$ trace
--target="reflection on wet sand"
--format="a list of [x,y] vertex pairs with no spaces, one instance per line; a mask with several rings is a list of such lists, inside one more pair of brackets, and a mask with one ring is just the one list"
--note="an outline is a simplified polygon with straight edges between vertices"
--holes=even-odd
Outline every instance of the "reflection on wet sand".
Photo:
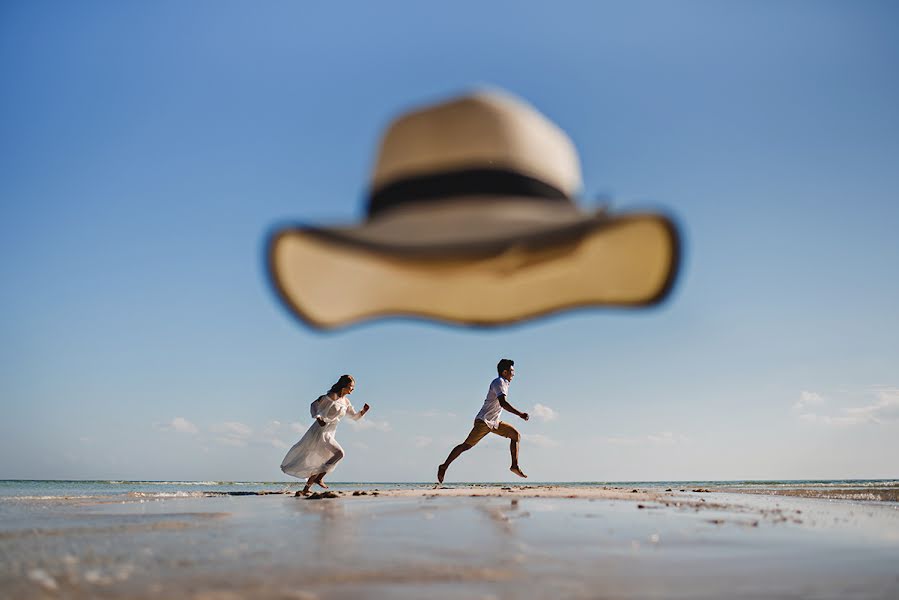
[[225,512],[191,512],[187,513],[165,513],[150,515],[107,515],[103,514],[71,515],[72,518],[103,523],[95,526],[71,526],[52,528],[42,528],[32,527],[25,529],[12,529],[0,532],[0,540],[20,538],[30,538],[128,533],[135,533],[168,530],[178,530],[200,526],[204,520],[225,518],[231,515]]
[[[5,518],[0,519],[0,598],[137,598],[375,598],[544,597],[589,598],[604,596],[679,598],[779,598],[799,590],[837,598],[842,589],[869,592],[897,591],[894,566],[899,562],[899,513],[887,504],[826,503],[816,499],[693,492],[672,493],[620,490],[590,491],[558,490],[543,486],[502,489],[483,486],[473,489],[408,491],[313,500],[284,495],[166,498],[157,502],[85,507],[79,504],[5,505]],[[25,515],[40,515],[31,525],[21,523]],[[850,566],[844,561],[848,551],[857,559]],[[761,583],[756,574],[763,570],[768,574]]]
[[513,499],[501,505],[495,505],[491,504],[479,506],[478,509],[487,516],[491,524],[493,524],[498,532],[508,536],[513,537],[515,533],[513,520],[529,517],[530,512],[519,512],[519,500]]
[[315,544],[315,551],[320,555],[331,554],[337,560],[341,549],[353,544],[353,522],[354,516],[347,511],[344,503],[331,500],[307,500],[302,497],[287,503],[291,511],[298,512],[307,517],[314,517],[314,520],[304,519],[298,532],[304,540]]

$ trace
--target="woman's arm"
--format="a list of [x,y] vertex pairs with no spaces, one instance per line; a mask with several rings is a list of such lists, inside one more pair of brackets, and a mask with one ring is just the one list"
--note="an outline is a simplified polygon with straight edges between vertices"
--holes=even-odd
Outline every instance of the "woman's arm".
[[348,404],[347,410],[346,414],[355,420],[359,420],[370,410],[370,406],[366,403],[363,407],[362,410],[357,412],[352,405],[353,404]]

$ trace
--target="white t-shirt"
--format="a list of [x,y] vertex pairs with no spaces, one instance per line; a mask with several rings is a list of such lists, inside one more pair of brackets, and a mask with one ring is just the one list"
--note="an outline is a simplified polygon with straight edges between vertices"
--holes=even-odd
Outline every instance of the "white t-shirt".
[[502,409],[498,399],[500,395],[507,396],[510,382],[502,377],[497,377],[489,386],[487,395],[482,408],[476,416],[476,420],[482,420],[492,429],[496,429],[499,425]]

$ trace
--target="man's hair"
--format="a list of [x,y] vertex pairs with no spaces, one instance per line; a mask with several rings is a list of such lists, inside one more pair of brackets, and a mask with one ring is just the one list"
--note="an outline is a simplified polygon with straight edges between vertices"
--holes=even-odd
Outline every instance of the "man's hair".
[[498,375],[502,376],[502,372],[514,366],[514,360],[504,358],[499,361],[497,365],[497,369]]

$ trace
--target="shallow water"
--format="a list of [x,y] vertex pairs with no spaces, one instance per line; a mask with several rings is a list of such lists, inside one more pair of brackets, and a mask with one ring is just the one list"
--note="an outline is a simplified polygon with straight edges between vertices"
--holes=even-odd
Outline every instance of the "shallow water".
[[779,598],[785,596],[819,598],[891,598],[899,591],[899,511],[892,503],[865,503],[723,493],[688,492],[667,494],[657,503],[570,498],[422,497],[346,496],[331,500],[308,500],[287,495],[147,498],[124,495],[98,498],[7,499],[0,504],[0,598],[66,597],[207,598],[253,597],[294,598],[406,597],[587,598]]

